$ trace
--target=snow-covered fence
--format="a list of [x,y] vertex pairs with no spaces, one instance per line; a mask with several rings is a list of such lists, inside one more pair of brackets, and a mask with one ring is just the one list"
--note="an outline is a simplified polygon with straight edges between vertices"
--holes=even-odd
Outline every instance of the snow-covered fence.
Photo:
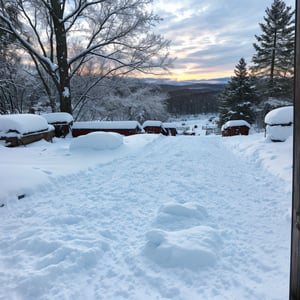
[[101,131],[106,132],[113,132],[121,134],[125,136],[133,135],[136,134],[143,133],[143,129],[140,123],[136,121],[94,121],[88,122],[75,122],[73,125],[72,129],[72,133],[73,137],[75,137],[87,134],[93,132]]
[[25,145],[39,140],[44,139],[50,142],[54,136],[54,127],[48,124],[46,120],[42,117],[38,115],[30,114],[14,114],[10,115],[0,115],[0,140],[4,141],[6,146],[13,147],[21,145]]

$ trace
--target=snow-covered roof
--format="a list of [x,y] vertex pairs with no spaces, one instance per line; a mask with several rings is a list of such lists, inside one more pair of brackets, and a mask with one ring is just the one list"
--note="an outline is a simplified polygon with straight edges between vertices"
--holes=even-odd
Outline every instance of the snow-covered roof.
[[57,112],[53,113],[43,114],[42,117],[44,117],[47,121],[49,123],[58,123],[60,122],[65,123],[69,123],[73,122],[73,118],[71,114],[64,112]]
[[247,126],[249,128],[251,128],[251,126],[247,121],[243,120],[229,120],[231,121],[227,121],[222,127],[222,130],[226,129],[230,127],[232,127]]
[[177,128],[177,127],[176,123],[168,122],[164,122],[163,125],[165,128]]
[[294,112],[293,110],[293,106],[287,106],[283,107],[277,108],[267,113],[264,120],[266,124],[272,125],[281,124],[288,124],[293,123],[293,116]]
[[19,134],[26,134],[35,132],[44,131],[48,130],[48,124],[45,118],[41,117],[40,115],[30,114],[13,114],[9,115],[1,115],[0,118],[0,135],[5,136],[9,133],[11,132],[15,132]]
[[134,129],[138,127],[142,130],[142,127],[140,123],[136,121],[86,121],[82,122],[75,122],[73,126],[73,129]]
[[144,128],[149,126],[150,127],[158,127],[162,126],[162,122],[161,121],[153,120],[148,120],[144,122],[143,125]]

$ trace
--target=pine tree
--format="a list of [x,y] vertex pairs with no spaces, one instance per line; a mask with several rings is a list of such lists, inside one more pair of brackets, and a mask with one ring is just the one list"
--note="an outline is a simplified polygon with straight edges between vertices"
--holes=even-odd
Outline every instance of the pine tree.
[[254,64],[251,68],[253,72],[256,76],[262,76],[262,78],[266,78],[264,86],[264,96],[269,97],[279,97],[291,95],[291,91],[287,91],[286,89],[292,89],[291,81],[292,82],[294,58],[294,38],[295,30],[294,11],[281,0],[274,0],[272,7],[265,10],[266,14],[264,18],[265,22],[259,24],[262,31],[261,35],[255,35],[257,42],[253,44],[256,53],[251,60]]
[[235,76],[231,77],[231,79],[223,92],[220,96],[220,106],[219,125],[222,126],[226,122],[230,120],[244,120],[250,123],[253,123],[255,118],[254,107],[256,103],[257,99],[256,95],[252,87],[251,80],[248,74],[247,65],[244,58],[241,58],[235,68],[234,72]]

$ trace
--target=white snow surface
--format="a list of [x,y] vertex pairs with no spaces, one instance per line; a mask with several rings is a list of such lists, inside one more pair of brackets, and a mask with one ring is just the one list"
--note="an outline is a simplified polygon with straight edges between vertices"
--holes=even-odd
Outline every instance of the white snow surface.
[[[62,139],[55,138],[53,143],[40,141],[25,147],[9,148],[0,145],[0,204],[4,204],[0,209],[0,299],[115,299],[146,299],[211,300],[256,299],[277,300],[288,299],[289,278],[291,185],[292,159],[292,138],[283,143],[270,143],[261,132],[247,136],[238,136],[225,139],[219,136],[167,136],[146,134],[124,137],[121,145],[110,150],[92,150],[84,148],[71,151],[70,146],[75,139],[69,137]],[[17,200],[17,195],[26,195],[21,199]]]
[[74,117],[70,114],[65,112],[53,112],[55,113],[51,113],[40,115],[45,118],[48,123],[60,123],[58,122],[66,123],[70,123],[74,121],[73,118]]
[[293,123],[293,116],[294,112],[293,110],[293,106],[285,106],[287,107],[282,107],[272,110],[268,113],[266,115],[264,120],[266,124],[271,125],[286,124]]
[[17,133],[22,134],[30,133],[39,131],[48,130],[48,124],[46,120],[42,117],[38,115],[32,114],[13,114],[9,115],[0,115],[0,136],[6,136],[9,131],[17,131]]

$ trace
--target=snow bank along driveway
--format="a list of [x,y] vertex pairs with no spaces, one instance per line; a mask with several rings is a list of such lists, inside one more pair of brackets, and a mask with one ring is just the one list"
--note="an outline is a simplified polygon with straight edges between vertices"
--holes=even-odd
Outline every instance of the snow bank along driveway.
[[[41,186],[22,200],[12,200],[0,209],[0,299],[113,299],[183,299],[187,300],[236,299],[282,300],[288,298],[290,227],[288,212],[291,194],[286,188],[286,183],[273,176],[256,164],[231,152],[220,137],[190,137],[186,136],[168,137],[161,136],[152,140],[138,151],[128,153],[124,156],[75,173],[58,176],[49,173],[51,184]],[[87,156],[83,151],[81,161]]]

